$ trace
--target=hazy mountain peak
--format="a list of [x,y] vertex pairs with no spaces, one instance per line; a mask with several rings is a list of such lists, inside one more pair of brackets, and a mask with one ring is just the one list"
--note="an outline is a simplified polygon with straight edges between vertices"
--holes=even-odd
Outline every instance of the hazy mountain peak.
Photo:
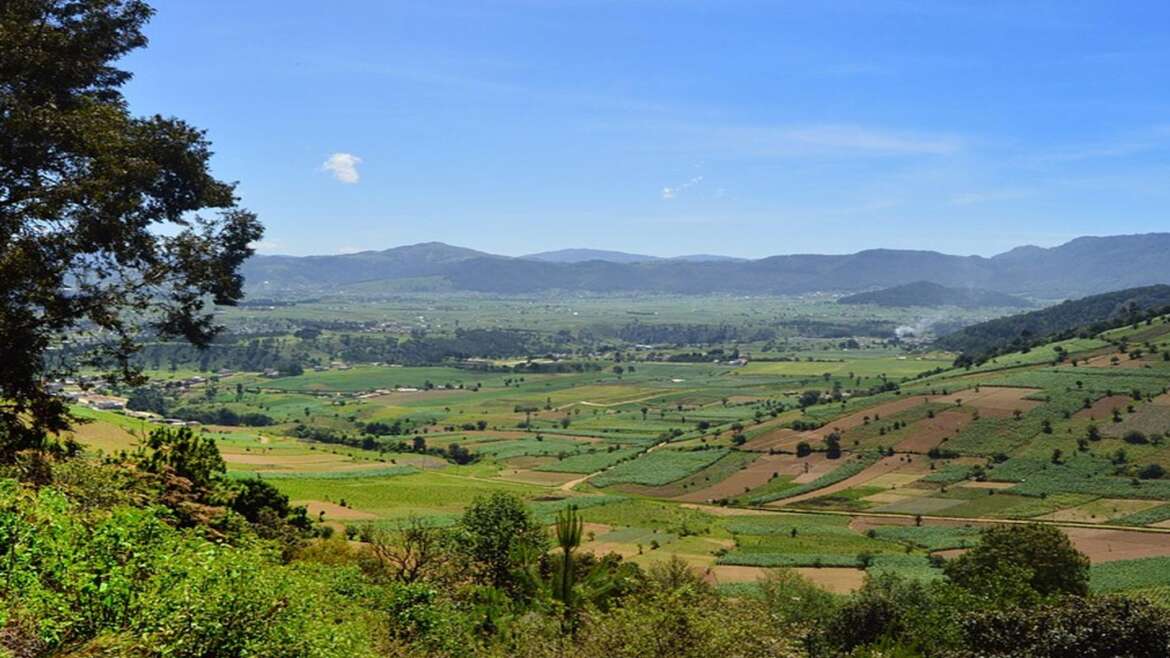
[[609,250],[604,250],[584,248],[568,248],[557,250],[534,253],[521,256],[522,259],[556,263],[576,263],[592,261],[604,261],[614,263],[630,263],[660,260],[660,258],[648,255]]

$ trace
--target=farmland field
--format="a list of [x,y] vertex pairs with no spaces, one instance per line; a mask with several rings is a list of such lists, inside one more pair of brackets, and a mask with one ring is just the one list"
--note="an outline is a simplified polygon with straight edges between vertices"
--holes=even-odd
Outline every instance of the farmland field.
[[[520,358],[425,366],[323,361],[299,374],[156,372],[172,415],[203,420],[191,429],[216,441],[231,477],[264,477],[321,521],[341,527],[422,517],[429,523],[449,524],[474,497],[493,491],[515,492],[536,509],[577,504],[593,530],[587,546],[648,564],[676,554],[721,582],[738,582],[775,566],[824,571],[826,582],[856,582],[857,574],[894,571],[924,580],[939,577],[927,555],[972,547],[986,522],[1023,519],[1070,527],[1144,527],[1152,554],[1161,555],[1161,534],[1170,527],[1170,453],[1170,370],[1152,367],[1092,367],[1086,363],[1146,328],[1121,328],[1099,338],[1077,338],[962,369],[949,368],[953,356],[864,338],[850,343],[785,334],[765,340],[696,345],[634,346]],[[108,455],[133,450],[161,419],[78,406],[77,440]],[[426,316],[428,324],[470,320],[465,308],[495,309],[475,317],[478,323],[505,323],[509,313],[549,320],[563,338],[586,326],[565,307],[466,301]],[[748,305],[712,298],[710,306],[655,305],[639,322],[664,323],[728,313],[746,323],[765,322],[760,309],[829,314],[841,312],[819,302]],[[1103,588],[1151,588],[1163,583],[1127,576],[1119,566],[1093,575]],[[605,303],[584,301],[591,322],[609,321],[617,313]],[[862,513],[922,523],[849,524]],[[303,319],[316,312],[310,304],[277,311]],[[256,317],[255,310],[228,314],[233,321]],[[378,313],[364,306],[351,312],[365,318]],[[324,337],[303,347],[320,350]]]

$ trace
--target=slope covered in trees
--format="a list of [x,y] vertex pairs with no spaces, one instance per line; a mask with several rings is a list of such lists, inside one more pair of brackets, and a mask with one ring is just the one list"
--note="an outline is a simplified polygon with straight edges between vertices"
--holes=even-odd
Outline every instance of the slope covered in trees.
[[1118,324],[1133,322],[1166,312],[1170,304],[1170,285],[1158,285],[1117,291],[1064,302],[1041,310],[1000,318],[970,326],[938,339],[935,344],[940,348],[961,353],[975,360],[987,358],[996,354],[1023,349],[1061,338],[1068,338],[1083,333],[1088,335]]
[[955,306],[965,308],[998,307],[1012,307],[1021,308],[1031,306],[1029,302],[1016,296],[989,290],[973,288],[949,287],[926,281],[919,281],[904,285],[846,296],[838,299],[838,303],[855,305],[864,304],[892,307],[920,306],[929,307]]

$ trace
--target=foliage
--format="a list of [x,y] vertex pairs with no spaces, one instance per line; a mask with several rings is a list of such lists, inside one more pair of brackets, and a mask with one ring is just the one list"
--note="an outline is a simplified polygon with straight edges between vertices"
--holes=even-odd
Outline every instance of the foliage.
[[948,579],[973,592],[986,591],[987,587],[997,583],[996,574],[1019,569],[1027,572],[1026,581],[1032,590],[1042,596],[1065,594],[1081,595],[1089,593],[1089,559],[1075,549],[1066,535],[1058,528],[1038,524],[992,525],[981,532],[979,545],[946,564],[944,569]]
[[346,581],[347,574],[280,566],[266,549],[217,545],[166,524],[156,510],[115,507],[107,513],[87,515],[62,493],[49,488],[33,491],[8,480],[0,488],[0,600],[6,609],[0,615],[11,624],[35,620],[35,640],[48,648],[66,645],[91,645],[116,655],[228,656],[233,655],[313,656],[373,655],[366,618],[336,587]]
[[1170,306],[1170,286],[1161,285],[1117,291],[1064,302],[1041,310],[1001,318],[966,327],[937,341],[940,348],[969,354],[978,359],[986,359],[997,354],[1031,347],[1053,339],[1070,338],[1081,330],[1087,334],[1097,333],[1109,327],[1132,322],[1145,317],[1145,311]]
[[1074,655],[1089,658],[1113,658],[1119,656],[1138,658],[1153,658],[1167,655],[1170,650],[1170,620],[1162,609],[1142,601],[1111,597],[1090,598],[1068,597],[1060,601],[1031,610],[1025,614],[1012,610],[990,610],[974,614],[963,621],[963,634],[968,649],[962,655],[997,657],[1061,658]]
[[479,583],[506,590],[515,590],[519,585],[514,573],[523,558],[542,552],[548,542],[544,531],[518,496],[497,492],[473,500],[464,512],[458,528],[458,549],[463,557],[465,566]]
[[[146,45],[143,27],[153,11],[140,0],[26,0],[6,4],[0,15],[0,78],[0,276],[6,290],[0,308],[0,401],[0,461],[11,462],[20,450],[53,448],[52,435],[68,427],[67,404],[46,386],[47,381],[73,367],[47,358],[50,347],[80,330],[101,337],[91,354],[96,363],[117,367],[117,379],[141,383],[129,360],[140,329],[205,345],[219,331],[204,302],[230,305],[242,298],[242,277],[236,272],[263,233],[254,215],[238,208],[233,185],[216,180],[209,172],[210,145],[201,131],[175,118],[132,116],[120,90],[131,75],[113,65],[117,59]],[[219,211],[214,220],[192,214],[205,208]]]

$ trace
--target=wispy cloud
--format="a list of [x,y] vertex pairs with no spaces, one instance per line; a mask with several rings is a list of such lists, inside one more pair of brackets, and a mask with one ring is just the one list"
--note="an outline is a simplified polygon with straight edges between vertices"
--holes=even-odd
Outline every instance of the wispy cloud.
[[264,254],[273,254],[284,248],[284,244],[277,240],[259,240],[261,241],[254,242],[250,245],[257,253]]
[[661,141],[658,151],[680,157],[822,158],[827,157],[945,157],[959,154],[968,148],[970,141],[954,134],[909,132],[855,124],[831,123],[758,124],[691,121],[659,121],[630,124],[629,129],[642,132],[651,125]]
[[330,172],[337,181],[347,184],[355,184],[359,182],[360,176],[357,167],[363,160],[359,157],[350,153],[339,152],[331,154],[328,158],[322,165],[322,170]]
[[672,200],[680,193],[702,182],[704,177],[700,175],[701,176],[696,176],[685,182],[679,185],[671,187],[669,186],[662,189],[661,195],[663,200]]
[[1039,158],[1043,161],[1074,161],[1113,158],[1122,158],[1157,151],[1163,151],[1170,148],[1170,124],[1155,124],[1144,129],[1129,132],[1108,140],[1072,146],[1044,154]]
[[957,139],[949,137],[923,136],[880,131],[851,125],[822,124],[781,130],[779,137],[791,142],[830,150],[896,154],[946,155],[958,151],[962,145]]

